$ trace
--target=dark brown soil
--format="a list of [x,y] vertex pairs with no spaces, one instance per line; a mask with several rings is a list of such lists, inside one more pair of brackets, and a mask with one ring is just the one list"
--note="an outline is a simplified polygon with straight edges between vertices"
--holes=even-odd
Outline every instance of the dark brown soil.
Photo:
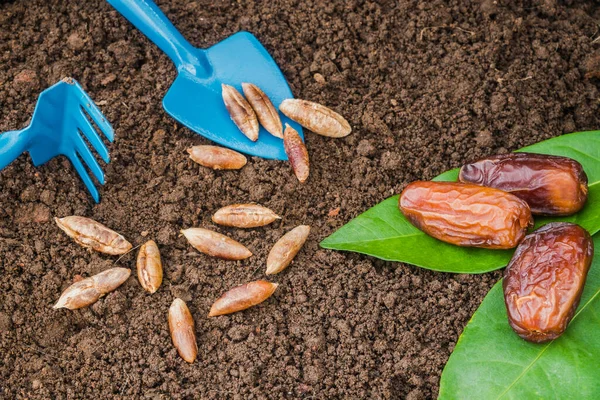
[[[159,5],[196,46],[209,46],[240,30],[249,30],[263,42],[284,71],[296,96],[327,104],[350,119],[354,133],[338,141],[307,133],[312,170],[306,185],[298,184],[287,163],[252,159],[242,171],[214,172],[193,164],[184,152],[187,147],[208,142],[167,117],[159,103],[176,74],[170,60],[103,1],[18,0],[0,3],[0,132],[25,126],[32,113],[38,93],[64,76],[76,77],[104,112],[117,130],[101,204],[95,206],[68,162],[59,157],[36,170],[25,155],[0,173],[0,397],[5,398],[264,398],[436,398],[441,372],[464,326],[500,273],[471,276],[442,274],[364,256],[319,250],[318,242],[356,215],[417,179],[428,179],[445,170],[484,155],[509,151],[553,136],[600,127],[598,25],[600,14],[594,2],[513,1],[301,1],[253,2],[165,0]],[[91,217],[122,233],[137,245],[153,237],[160,245],[166,270],[165,283],[155,295],[145,294],[135,278],[87,309],[74,312],[50,308],[76,275],[88,276],[114,265],[116,258],[85,251],[59,230],[51,217],[74,214]],[[285,232],[300,223],[314,227],[308,242],[289,269],[274,278],[281,286],[267,303],[231,316],[206,319],[211,302],[229,287],[262,277],[269,248]],[[228,234],[247,245],[256,254],[245,262],[221,262],[196,252],[177,234],[180,227],[205,226]],[[196,320],[200,356],[192,366],[179,358],[169,339],[166,312],[175,295],[187,301]],[[250,200],[268,206],[285,218],[273,226],[245,231],[215,227],[210,220],[211,213],[221,206]],[[134,268],[135,252],[116,262]]]

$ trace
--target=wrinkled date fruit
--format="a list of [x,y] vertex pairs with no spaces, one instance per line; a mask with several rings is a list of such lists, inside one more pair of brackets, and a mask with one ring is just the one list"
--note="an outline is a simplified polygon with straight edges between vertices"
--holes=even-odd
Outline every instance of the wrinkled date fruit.
[[278,284],[262,280],[258,280],[233,288],[228,291],[215,301],[211,308],[208,316],[211,317],[221,315],[228,314],[247,309],[264,301],[270,297],[278,286]]
[[217,146],[205,145],[199,145],[188,149],[187,151],[193,161],[205,167],[211,168],[215,170],[231,170],[240,169],[246,165],[248,159],[243,155],[233,150]]
[[280,272],[288,266],[304,244],[310,232],[310,226],[302,225],[293,229],[280,238],[273,247],[268,256],[266,274],[275,274]]
[[527,202],[533,214],[562,216],[576,213],[583,207],[586,201],[588,192],[588,179],[580,163],[570,158],[530,153],[510,153],[491,157],[463,166],[460,171],[459,180],[465,182],[496,188],[513,194]]
[[183,300],[177,298],[173,300],[168,312],[168,320],[170,333],[172,341],[180,356],[188,363],[193,363],[196,359],[198,350],[195,333],[194,321],[189,309]]
[[291,119],[315,133],[328,137],[339,138],[344,137],[350,134],[352,129],[350,125],[341,115],[326,107],[320,104],[304,100],[296,99],[286,99],[280,104],[279,108],[282,113]]
[[299,182],[304,183],[308,177],[310,167],[308,153],[304,143],[302,141],[297,131],[287,124],[284,133],[284,149],[294,172]]
[[247,248],[238,242],[222,234],[209,230],[201,228],[190,228],[181,231],[191,245],[199,251],[208,255],[228,260],[241,260],[249,257],[253,254]]
[[70,216],[62,218],[55,218],[56,225],[83,247],[94,249],[96,251],[112,255],[118,255],[127,253],[133,246],[121,235],[101,224],[91,219],[79,216]]
[[149,293],[155,293],[161,285],[163,277],[163,269],[159,250],[156,244],[152,239],[140,247],[137,259],[137,269],[138,279],[142,287]]
[[588,232],[579,226],[571,223],[550,223],[526,236],[517,249],[505,271],[503,283],[504,296],[510,325],[517,334],[527,341],[541,343],[555,339],[563,333],[573,316],[579,303],[593,255],[593,242]]
[[217,224],[233,227],[244,228],[252,228],[267,225],[281,218],[271,210],[265,207],[255,204],[234,204],[220,209],[213,215],[212,220]]
[[243,134],[251,140],[255,142],[258,138],[259,132],[259,124],[255,113],[251,106],[237,90],[233,86],[222,84],[222,96],[226,107],[233,121]]
[[246,98],[252,107],[259,121],[268,132],[274,136],[282,139],[283,137],[282,131],[283,131],[282,123],[278,113],[271,101],[262,90],[255,85],[250,83],[242,83],[243,92]]
[[53,308],[65,308],[73,310],[88,306],[94,303],[102,296],[116,289],[128,279],[131,273],[129,268],[116,268],[109,269],[93,276],[79,280],[67,288],[61,295],[59,299]]
[[429,235],[442,241],[461,246],[495,249],[506,249],[515,247],[525,236],[527,228],[534,223],[527,203],[515,196],[497,189],[470,184],[450,182],[432,182],[418,181],[408,185],[401,194],[399,205],[402,212],[412,224]]

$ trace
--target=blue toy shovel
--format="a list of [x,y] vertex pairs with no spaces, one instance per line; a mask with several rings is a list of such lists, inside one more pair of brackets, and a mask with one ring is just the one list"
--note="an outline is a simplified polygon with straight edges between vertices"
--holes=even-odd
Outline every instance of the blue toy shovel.
[[[271,135],[261,127],[258,142],[253,142],[242,134],[230,118],[222,99],[221,88],[222,83],[234,86],[241,92],[241,83],[246,82],[253,83],[264,91],[276,107],[285,99],[293,97],[287,82],[276,64],[266,50],[254,36],[246,32],[240,32],[205,50],[195,48],[181,35],[160,10],[151,0],[107,0],[112,6],[140,30],[164,52],[170,57],[177,67],[178,73],[177,77],[163,99],[163,108],[174,118],[192,130],[217,143],[244,153],[270,159],[287,159],[282,140]],[[280,114],[283,122],[292,125],[302,137],[302,130],[300,126]]]
[[80,176],[95,201],[99,202],[99,193],[85,168],[83,162],[100,184],[104,184],[104,174],[100,166],[83,138],[85,137],[105,163],[109,162],[108,150],[90,121],[94,122],[108,140],[112,143],[114,136],[113,129],[101,112],[76,81],[70,78],[66,78],[40,93],[39,97],[29,126],[19,131],[10,131],[0,135],[0,170],[9,164],[24,152],[28,151],[35,166],[42,165],[57,155],[63,155],[68,158]]

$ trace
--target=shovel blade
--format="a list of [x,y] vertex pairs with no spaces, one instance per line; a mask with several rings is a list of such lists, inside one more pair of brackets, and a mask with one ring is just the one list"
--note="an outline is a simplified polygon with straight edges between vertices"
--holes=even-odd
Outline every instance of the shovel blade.
[[[246,154],[269,159],[287,160],[282,140],[271,135],[261,126],[258,141],[252,142],[236,126],[231,119],[222,99],[221,83],[232,85],[242,93],[241,83],[246,82],[253,83],[263,90],[277,108],[284,99],[293,98],[289,85],[275,62],[266,50],[254,36],[246,32],[240,32],[213,46],[205,51],[211,70],[209,76],[198,77],[186,70],[181,71],[163,99],[163,106],[171,116],[195,132],[219,144]],[[303,137],[302,127],[280,113],[283,124],[288,123]]]

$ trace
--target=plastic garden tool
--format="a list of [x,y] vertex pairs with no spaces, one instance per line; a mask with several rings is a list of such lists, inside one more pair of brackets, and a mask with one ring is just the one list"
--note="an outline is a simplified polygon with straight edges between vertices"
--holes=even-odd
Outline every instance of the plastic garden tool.
[[[163,99],[163,108],[174,118],[192,130],[213,141],[244,153],[271,159],[287,159],[282,140],[271,135],[261,127],[258,142],[253,142],[242,134],[230,118],[222,99],[221,83],[233,85],[241,92],[241,83],[246,82],[253,83],[263,90],[277,108],[284,99],[294,98],[287,82],[276,64],[266,50],[254,36],[246,32],[239,32],[205,50],[193,47],[176,29],[154,3],[150,0],[107,0],[112,6],[140,30],[164,52],[170,57],[177,67],[178,73],[177,77]],[[302,137],[301,127],[281,114],[282,122],[292,125]]]
[[70,78],[66,78],[40,93],[39,97],[29,126],[19,131],[11,131],[0,134],[0,170],[9,164],[24,152],[28,151],[35,166],[42,165],[57,155],[63,155],[68,158],[80,176],[95,201],[99,202],[99,193],[85,167],[84,163],[100,184],[104,184],[104,174],[99,164],[84,139],[88,141],[105,163],[109,163],[109,155],[108,150],[93,126],[92,121],[111,143],[114,138],[113,129],[104,116],[90,98],[76,81]]

